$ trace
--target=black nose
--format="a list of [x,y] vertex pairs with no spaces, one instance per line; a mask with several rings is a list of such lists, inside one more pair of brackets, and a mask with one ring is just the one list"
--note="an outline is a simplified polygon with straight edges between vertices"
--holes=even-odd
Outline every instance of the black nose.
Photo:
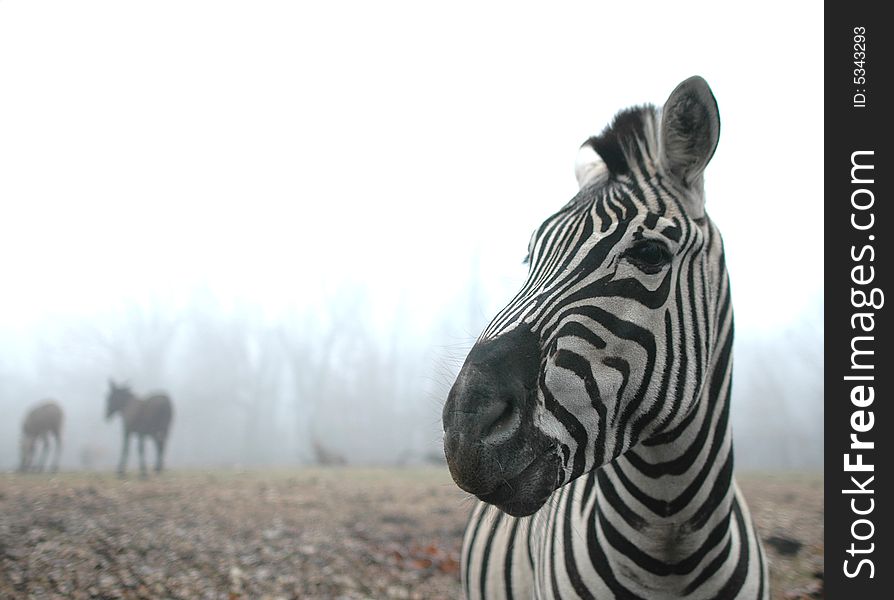
[[527,452],[512,452],[522,447],[519,434],[525,427],[525,418],[531,414],[540,359],[538,339],[527,326],[520,326],[507,333],[475,345],[466,360],[449,394],[443,410],[443,422],[445,434],[445,451],[450,468],[456,482],[464,489],[473,493],[488,493],[495,484],[494,479],[511,475],[514,470],[523,469],[530,457]]
[[513,434],[519,428],[521,409],[524,403],[525,389],[517,379],[491,369],[473,364],[468,366],[461,371],[449,394],[443,417],[445,432],[450,437],[494,444]]

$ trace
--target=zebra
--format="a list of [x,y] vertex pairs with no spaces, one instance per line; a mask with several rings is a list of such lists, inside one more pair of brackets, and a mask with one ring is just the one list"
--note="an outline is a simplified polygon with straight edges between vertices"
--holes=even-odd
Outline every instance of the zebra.
[[707,81],[695,75],[679,84],[660,109],[649,104],[620,111],[605,131],[582,144],[575,170],[580,188],[575,197],[536,229],[528,245],[528,277],[519,292],[494,318],[471,348],[443,408],[444,446],[450,472],[458,487],[478,497],[462,540],[461,578],[466,598],[768,599],[766,559],[748,509],[733,477],[733,451],[729,418],[733,330],[729,285],[721,236],[705,211],[703,173],[718,144],[720,125],[717,103]]
[[[46,399],[29,410],[23,422],[20,446],[21,452],[21,459],[19,472],[24,473],[31,471],[42,472],[50,452],[51,438],[54,444],[54,457],[51,462],[50,471],[54,473],[58,471],[62,444],[61,435],[64,418],[63,410],[57,402],[51,399]],[[36,461],[34,460],[37,441],[41,441],[41,451]]]
[[110,420],[117,412],[122,416],[124,434],[121,454],[117,472],[122,478],[126,472],[131,433],[138,436],[138,450],[141,476],[146,477],[148,473],[144,453],[144,441],[147,436],[154,440],[156,448],[156,456],[155,473],[161,473],[163,469],[163,457],[168,434],[173,417],[173,407],[170,397],[164,393],[156,393],[144,398],[138,397],[128,385],[119,385],[109,378],[109,390],[106,397],[106,419]]

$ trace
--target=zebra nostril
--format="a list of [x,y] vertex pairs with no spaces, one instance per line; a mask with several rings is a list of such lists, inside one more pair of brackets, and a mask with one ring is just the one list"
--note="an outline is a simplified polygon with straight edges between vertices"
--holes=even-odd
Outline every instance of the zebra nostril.
[[520,412],[512,401],[496,401],[489,412],[491,416],[491,420],[482,423],[482,441],[492,442],[497,442],[502,441],[514,434],[519,427],[521,419]]

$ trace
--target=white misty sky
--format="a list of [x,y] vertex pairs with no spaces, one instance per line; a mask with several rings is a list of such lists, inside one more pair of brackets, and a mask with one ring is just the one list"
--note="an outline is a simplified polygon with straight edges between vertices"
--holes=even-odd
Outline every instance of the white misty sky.
[[209,290],[226,302],[254,302],[274,315],[288,307],[303,307],[345,284],[365,286],[378,313],[427,323],[463,294],[476,251],[487,296],[482,314],[493,314],[525,277],[521,262],[531,230],[576,193],[573,166],[578,144],[601,129],[618,109],[637,103],[661,103],[679,81],[695,73],[706,77],[718,98],[722,122],[721,144],[707,173],[708,210],[725,234],[740,331],[779,328],[796,318],[822,291],[823,224],[821,171],[823,134],[822,5],[763,1],[721,7],[715,3],[564,3],[550,6],[518,3],[330,2],[326,3],[187,1],[120,2],[0,1],[0,325],[12,331],[59,317],[91,316],[137,298],[155,297],[176,305],[198,289]]

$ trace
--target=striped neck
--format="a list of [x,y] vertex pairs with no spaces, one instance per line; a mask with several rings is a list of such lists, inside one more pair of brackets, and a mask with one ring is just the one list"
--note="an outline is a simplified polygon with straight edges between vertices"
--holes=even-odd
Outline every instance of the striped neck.
[[733,335],[731,309],[727,315],[718,315],[724,322],[718,323],[719,336],[714,345],[715,351],[699,401],[690,413],[676,426],[636,446],[598,472],[595,478],[605,502],[626,524],[622,531],[614,525],[618,520],[592,511],[608,541],[605,558],[615,573],[629,573],[632,561],[641,572],[638,578],[645,583],[659,575],[663,591],[670,584],[684,593],[701,585],[704,579],[722,567],[718,562],[699,569],[707,554],[721,544],[733,525],[736,493],[733,477],[733,449],[729,417],[732,363],[731,354]]

